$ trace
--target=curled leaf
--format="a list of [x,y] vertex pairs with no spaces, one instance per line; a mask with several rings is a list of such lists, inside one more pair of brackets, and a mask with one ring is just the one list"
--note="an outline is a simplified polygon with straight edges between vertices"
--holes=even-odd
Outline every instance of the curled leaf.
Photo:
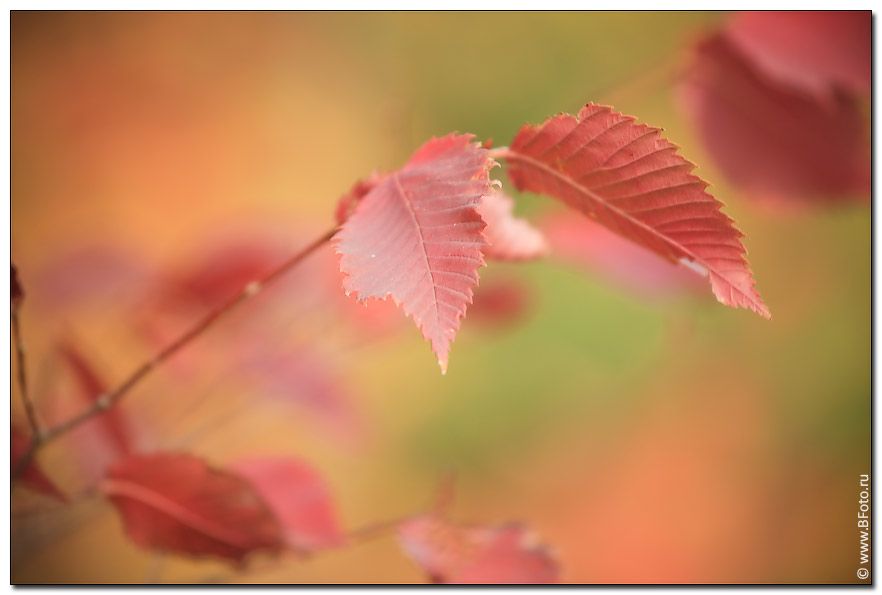
[[490,189],[489,170],[494,164],[487,151],[471,141],[473,136],[452,134],[426,142],[400,170],[391,173],[365,194],[333,240],[341,259],[345,291],[361,300],[391,298],[414,321],[437,355],[442,372],[446,371],[450,347],[478,282],[478,268],[484,264],[484,223],[476,208]]
[[487,258],[505,261],[518,261],[534,259],[545,255],[548,249],[544,236],[526,220],[515,217],[513,213],[514,200],[499,190],[495,190],[483,198],[478,210],[486,225],[484,232],[487,242],[484,253]]
[[290,547],[303,551],[311,551],[338,546],[345,541],[338,523],[331,494],[321,475],[305,462],[291,457],[263,457],[243,460],[232,465],[231,469],[248,480],[263,497],[278,520],[284,532],[286,541]]
[[202,460],[189,454],[158,453],[146,455],[132,455],[117,462],[102,482],[100,488],[118,510],[130,539],[144,548],[199,557],[214,556],[242,563],[249,554],[256,551],[276,552],[284,548],[282,529],[264,500],[250,483],[237,475],[210,466]]
[[558,564],[550,550],[539,542],[538,538],[529,530],[517,524],[497,526],[464,526],[453,524],[435,515],[422,515],[406,521],[399,526],[398,533],[399,541],[405,553],[425,571],[433,582],[467,584],[544,584],[557,582],[559,575]]
[[706,273],[715,296],[724,305],[747,308],[766,318],[771,314],[755,289],[755,281],[745,258],[746,252],[740,239],[743,235],[721,210],[722,204],[706,192],[707,183],[692,174],[694,165],[679,155],[677,147],[662,137],[659,129],[636,123],[633,117],[623,115],[605,106],[587,104],[576,116],[561,114],[550,118],[540,125],[524,125],[509,148],[502,153],[510,164],[510,176],[518,188],[558,198],[613,231],[671,261],[685,264]]

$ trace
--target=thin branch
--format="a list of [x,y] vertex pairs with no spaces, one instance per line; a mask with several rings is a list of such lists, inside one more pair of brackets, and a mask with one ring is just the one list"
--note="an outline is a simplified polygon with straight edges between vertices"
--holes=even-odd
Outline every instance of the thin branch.
[[40,434],[34,434],[28,449],[16,465],[13,474],[13,479],[21,475],[39,448],[78,427],[116,404],[155,369],[172,356],[196,339],[237,306],[258,294],[266,287],[273,283],[332,238],[338,229],[334,228],[326,232],[262,278],[248,283],[233,297],[210,312],[162,350],[140,365],[124,380],[118,386],[95,399],[92,404],[79,413]]

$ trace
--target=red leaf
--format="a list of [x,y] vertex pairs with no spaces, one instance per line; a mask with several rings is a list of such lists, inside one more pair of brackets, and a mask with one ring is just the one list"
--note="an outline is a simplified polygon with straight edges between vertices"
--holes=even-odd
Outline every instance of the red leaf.
[[537,258],[546,254],[547,250],[545,239],[540,231],[532,226],[528,221],[515,217],[513,213],[514,201],[507,195],[497,189],[484,197],[478,208],[478,212],[486,223],[484,234],[488,244],[483,251],[487,258],[505,261],[519,261]]
[[144,548],[197,556],[213,556],[243,562],[247,555],[258,550],[276,552],[283,548],[282,532],[267,504],[247,481],[234,474],[213,468],[197,457],[187,454],[161,453],[146,455],[133,455],[118,462],[110,471],[100,487],[119,511],[129,538]]
[[754,287],[755,282],[746,260],[740,232],[735,228],[731,219],[721,212],[722,204],[705,191],[707,183],[690,173],[695,166],[678,154],[677,147],[662,137],[659,129],[636,123],[632,117],[620,114],[605,106],[587,104],[576,117],[566,114],[554,116],[541,125],[524,125],[510,147],[503,152],[510,165],[509,175],[519,189],[553,196],[588,215],[604,226],[674,262],[688,263],[706,270],[714,294],[721,303],[734,307],[745,307],[767,318],[771,315]]
[[434,515],[423,515],[404,522],[399,527],[399,540],[404,551],[437,583],[506,584],[544,584],[557,582],[559,573],[557,562],[547,548],[543,546],[531,532],[521,526],[513,524],[494,527],[454,525]]
[[330,492],[319,473],[302,461],[288,457],[266,457],[249,459],[234,464],[231,469],[251,482],[267,503],[281,525],[288,545],[298,550],[309,551],[338,546],[345,541],[339,526]]
[[722,32],[762,74],[781,83],[814,95],[821,100],[831,98],[838,89],[860,95],[868,93],[870,89],[872,49],[871,45],[872,29],[871,11],[745,11],[732,14]]
[[359,300],[391,297],[416,324],[437,355],[442,372],[446,371],[449,349],[478,282],[477,269],[484,264],[482,251],[486,243],[481,232],[485,225],[476,209],[490,188],[489,170],[494,164],[487,151],[471,141],[472,135],[448,135],[428,142],[418,149],[403,168],[388,175],[363,197],[335,237],[336,250],[341,254],[341,269],[347,276],[343,284],[347,294],[355,294]]
[[824,101],[762,75],[725,36],[718,35],[697,45],[691,62],[679,88],[680,99],[712,157],[730,180],[754,195],[800,202],[828,202],[846,197],[865,201],[869,187],[870,173],[870,147],[864,115],[853,97],[837,94]]
[[[66,503],[67,498],[48,476],[40,468],[35,459],[32,459],[25,468],[19,479],[23,484],[38,492]],[[15,469],[27,451],[30,443],[30,437],[14,426],[11,429],[11,469]]]
[[[71,343],[63,342],[58,348],[61,355],[72,371],[83,397],[91,403],[106,394],[109,389],[107,385],[100,377],[90,362]],[[94,417],[99,421],[118,454],[129,454],[132,450],[129,434],[129,429],[123,416],[118,408],[110,408]]]
[[542,227],[552,247],[553,255],[596,272],[641,295],[705,291],[705,285],[700,275],[686,267],[678,266],[659,258],[655,254],[635,243],[629,241],[586,218],[574,218],[565,212],[544,219]]

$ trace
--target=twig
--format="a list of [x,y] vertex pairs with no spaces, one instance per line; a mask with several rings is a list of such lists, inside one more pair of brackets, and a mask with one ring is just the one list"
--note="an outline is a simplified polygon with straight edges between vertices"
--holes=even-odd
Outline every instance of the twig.
[[95,399],[92,404],[76,415],[39,434],[34,434],[28,449],[16,465],[13,474],[13,480],[21,475],[39,448],[72,430],[113,406],[161,364],[197,338],[238,305],[250,299],[274,282],[331,239],[338,229],[334,228],[326,232],[262,278],[247,284],[233,297],[223,304],[211,311],[166,347],[136,368],[125,380],[115,388]]

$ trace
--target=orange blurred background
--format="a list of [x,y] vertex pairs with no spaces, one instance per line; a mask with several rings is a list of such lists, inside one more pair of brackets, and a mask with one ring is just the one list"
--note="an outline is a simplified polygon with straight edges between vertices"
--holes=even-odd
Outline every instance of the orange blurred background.
[[[688,43],[726,18],[722,13],[12,13],[12,247],[26,294],[23,316],[33,391],[46,418],[75,410],[82,403],[58,353],[59,342],[75,345],[112,385],[197,315],[201,305],[172,296],[169,287],[200,265],[215,274],[255,245],[275,258],[294,251],[332,225],[336,198],[373,169],[393,169],[428,137],[458,130],[505,145],[521,125],[598,100],[659,127],[684,149],[743,231],[760,291],[774,314],[772,322],[721,306],[706,294],[639,292],[557,258],[521,265],[491,263],[482,273],[482,285],[515,284],[522,303],[493,324],[468,316],[452,350],[449,373],[442,378],[430,350],[409,323],[344,311],[329,247],[289,279],[208,333],[124,400],[120,408],[143,450],[185,449],[221,465],[254,454],[288,454],[308,460],[325,475],[334,493],[343,526],[352,529],[419,510],[431,500],[440,477],[453,470],[458,478],[454,518],[483,524],[523,520],[557,551],[565,582],[854,582],[858,559],[856,519],[859,475],[870,471],[870,214],[866,204],[785,212],[768,208],[725,183],[673,101],[671,72]],[[216,578],[247,582],[424,582],[391,536],[301,560],[261,565],[240,576],[218,562],[154,556],[127,541],[115,511],[87,490],[101,464],[101,443],[83,433],[55,443],[42,454],[41,465],[75,501],[64,507],[16,487],[13,508],[13,583],[198,582]],[[243,371],[277,358],[320,362],[286,376],[247,382]],[[518,209],[536,221],[559,209],[547,200],[523,195]],[[336,394],[333,406],[302,396]],[[309,374],[322,365],[328,370],[320,381]],[[15,397],[12,417],[23,419]]]

